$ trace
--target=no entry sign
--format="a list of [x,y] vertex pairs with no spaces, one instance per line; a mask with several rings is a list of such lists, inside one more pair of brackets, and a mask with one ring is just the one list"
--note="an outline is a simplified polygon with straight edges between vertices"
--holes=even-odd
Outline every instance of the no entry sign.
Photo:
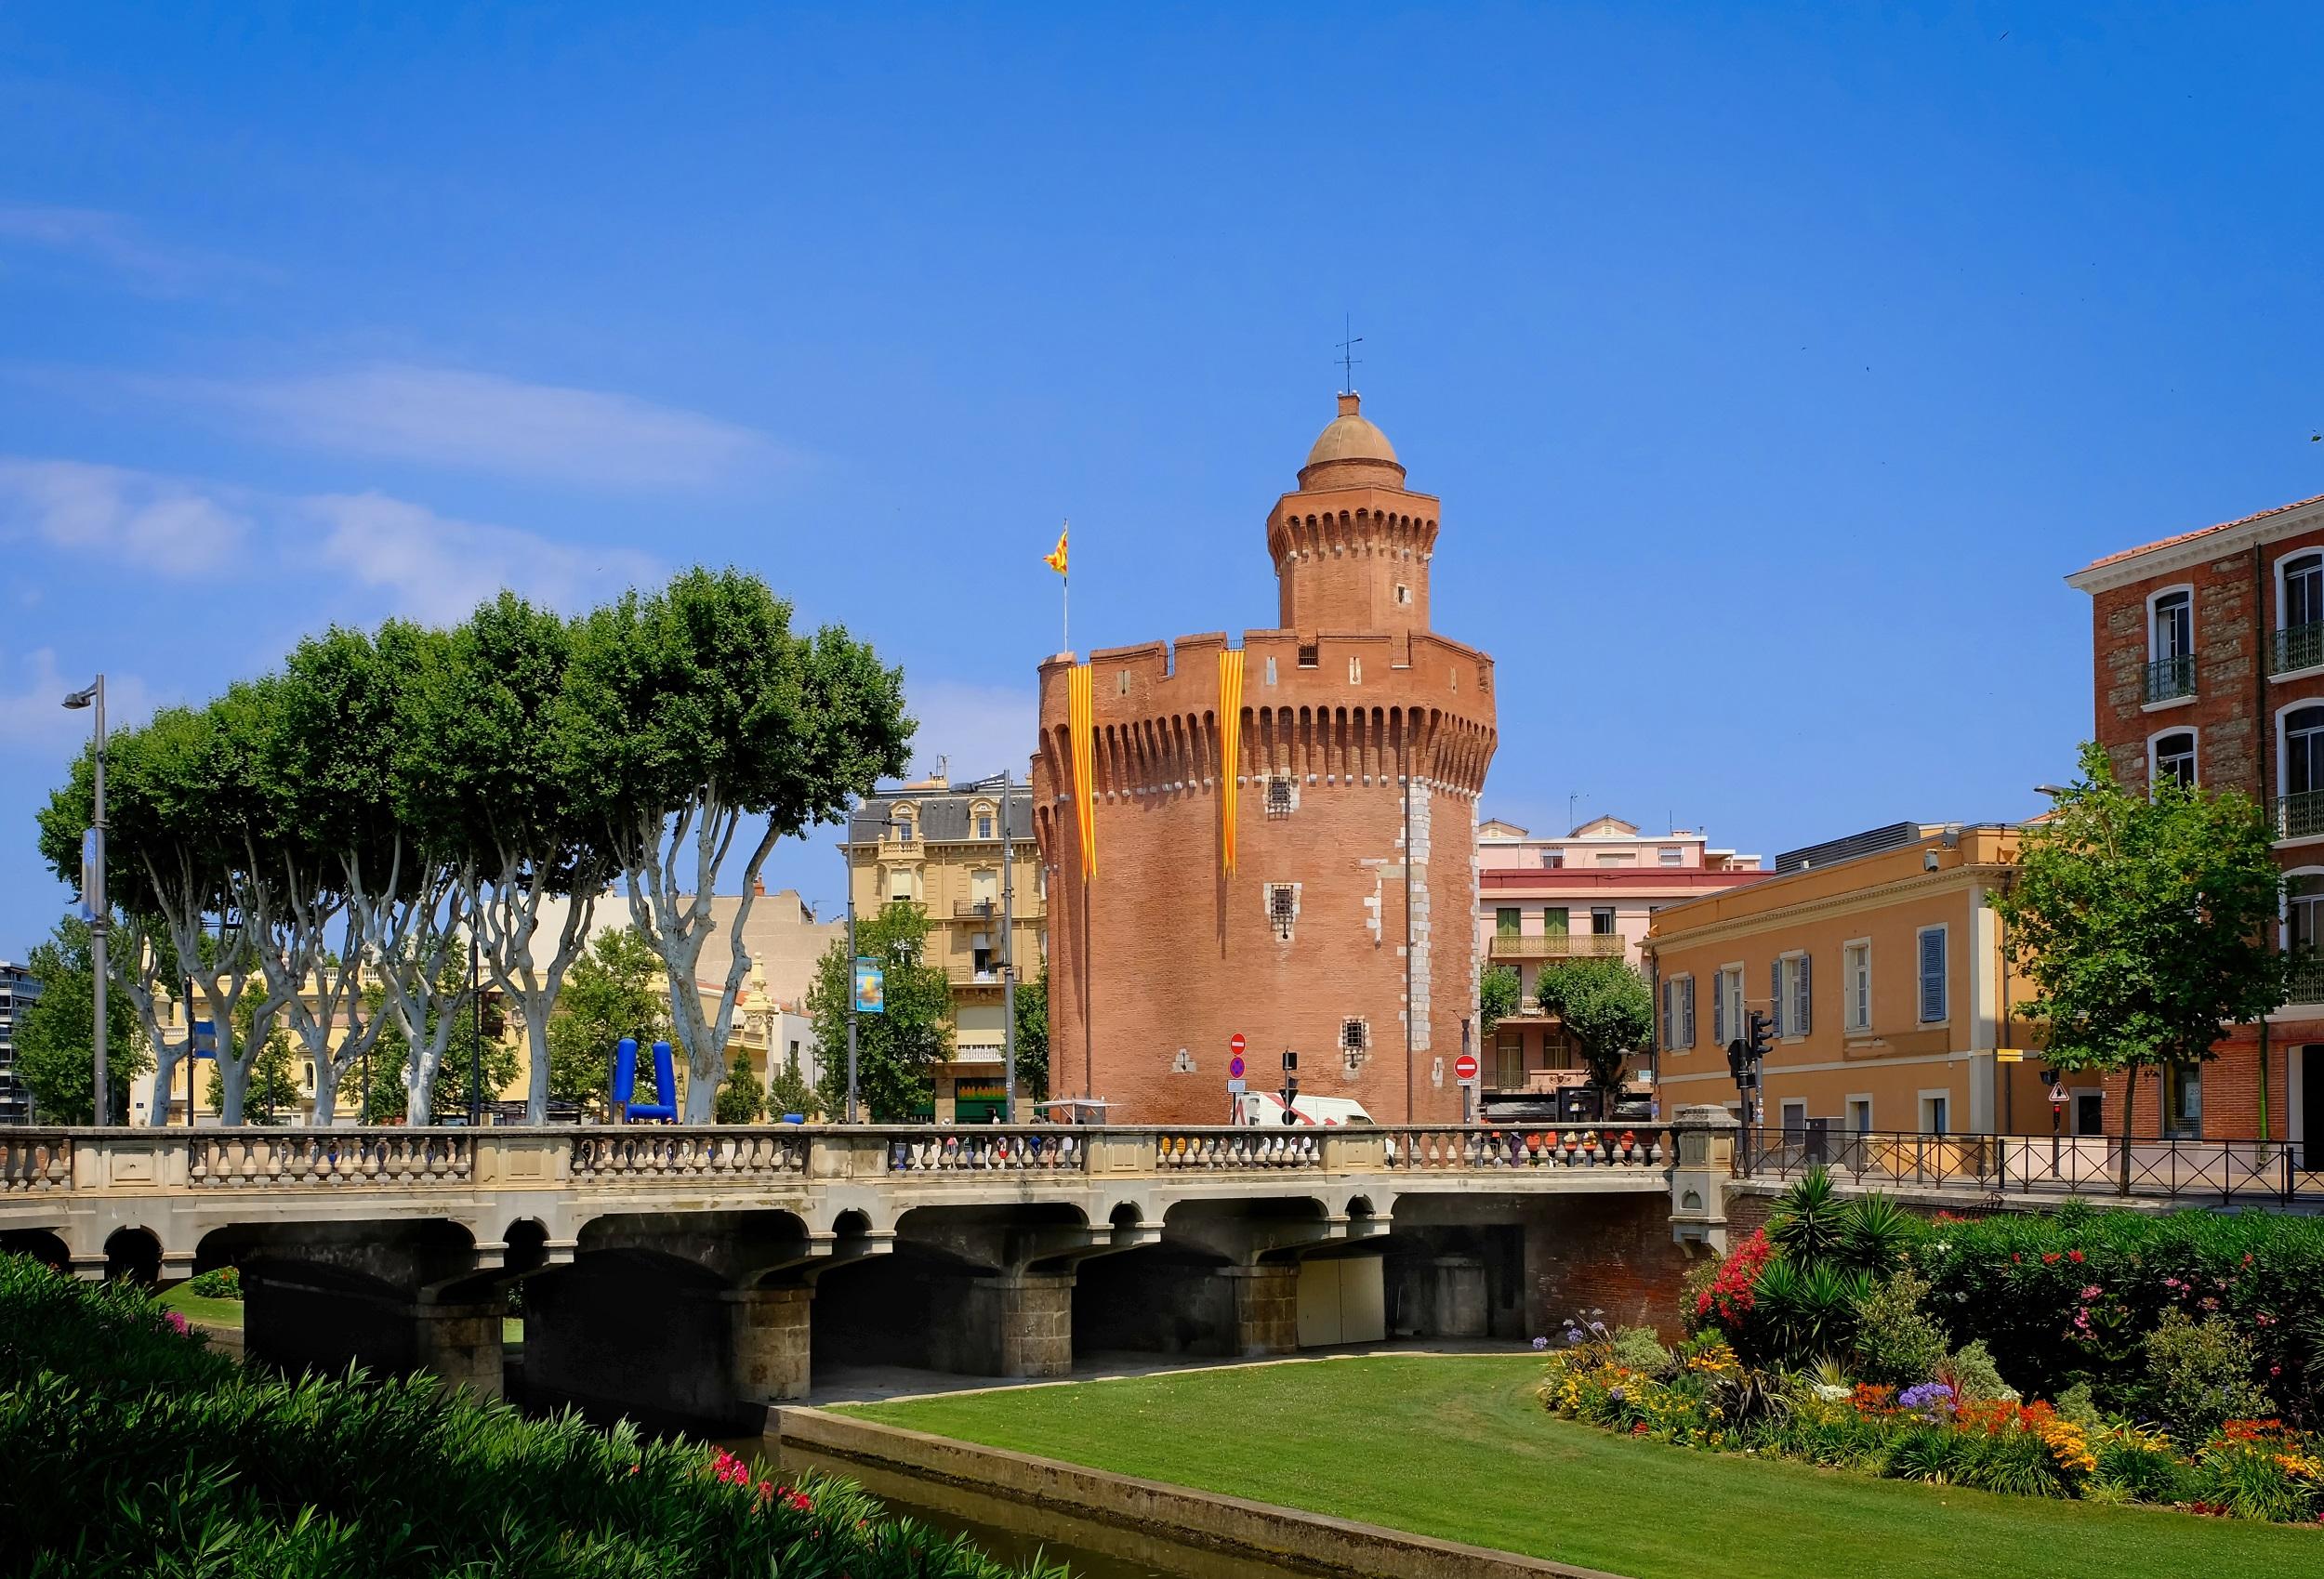
[[1463,1053],[1455,1059],[1454,1072],[1458,1080],[1463,1083],[1472,1082],[1478,1077],[1479,1066],[1477,1059],[1472,1055]]
[[1237,1033],[1231,1035],[1229,1042],[1230,1051],[1234,1054],[1238,1056],[1242,1054],[1246,1047],[1246,1039],[1242,1033]]

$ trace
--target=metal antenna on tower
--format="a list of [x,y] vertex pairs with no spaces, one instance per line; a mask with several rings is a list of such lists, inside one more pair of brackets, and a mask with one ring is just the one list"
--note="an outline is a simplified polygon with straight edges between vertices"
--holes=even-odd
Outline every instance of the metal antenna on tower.
[[1342,393],[1353,393],[1353,367],[1360,362],[1361,359],[1353,358],[1352,354],[1353,345],[1362,343],[1362,337],[1352,336],[1352,315],[1343,314],[1343,333],[1349,336],[1337,344],[1342,354],[1340,359],[1343,366],[1343,385]]

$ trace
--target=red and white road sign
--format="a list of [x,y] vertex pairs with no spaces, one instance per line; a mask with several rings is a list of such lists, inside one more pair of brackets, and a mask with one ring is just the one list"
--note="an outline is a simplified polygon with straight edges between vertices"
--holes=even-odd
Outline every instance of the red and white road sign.
[[1239,1055],[1231,1059],[1229,1067],[1229,1076],[1231,1080],[1238,1082],[1245,1078],[1246,1069],[1245,1061]]
[[1478,1060],[1472,1055],[1463,1053],[1457,1058],[1454,1064],[1454,1072],[1458,1080],[1464,1083],[1473,1081],[1477,1078],[1479,1071]]
[[1246,1040],[1243,1034],[1238,1032],[1231,1035],[1229,1042],[1230,1051],[1238,1056],[1244,1052],[1246,1047]]

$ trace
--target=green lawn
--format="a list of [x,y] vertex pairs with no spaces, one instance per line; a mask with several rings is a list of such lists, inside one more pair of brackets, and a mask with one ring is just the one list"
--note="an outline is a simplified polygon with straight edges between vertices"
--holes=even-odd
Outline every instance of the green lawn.
[[869,1419],[1116,1471],[1651,1579],[1961,1579],[2037,1573],[2047,1579],[2273,1579],[2324,1572],[2324,1531],[2212,1520],[2165,1510],[1999,1496],[1643,1442],[1549,1417],[1532,1397],[1542,1366],[1530,1356],[1350,1358],[962,1395],[847,1408]]
[[[205,1297],[189,1293],[190,1284],[180,1283],[161,1295],[161,1302],[166,1308],[178,1310],[190,1320],[239,1328],[244,1324],[244,1302],[236,1300]],[[522,1319],[503,1320],[503,1344],[521,1344],[523,1336]]]

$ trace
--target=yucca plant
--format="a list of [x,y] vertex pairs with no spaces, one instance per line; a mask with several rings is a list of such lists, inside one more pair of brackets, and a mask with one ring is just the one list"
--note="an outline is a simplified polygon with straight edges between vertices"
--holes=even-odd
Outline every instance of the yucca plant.
[[1832,1259],[1841,1253],[1848,1207],[1840,1197],[1827,1169],[1818,1165],[1789,1186],[1776,1201],[1771,1212],[1767,1227],[1768,1236],[1784,1257],[1803,1267]]
[[1882,1278],[1896,1269],[1917,1230],[1917,1220],[1888,1195],[1874,1193],[1856,1198],[1842,1209],[1837,1259],[1844,1266]]

